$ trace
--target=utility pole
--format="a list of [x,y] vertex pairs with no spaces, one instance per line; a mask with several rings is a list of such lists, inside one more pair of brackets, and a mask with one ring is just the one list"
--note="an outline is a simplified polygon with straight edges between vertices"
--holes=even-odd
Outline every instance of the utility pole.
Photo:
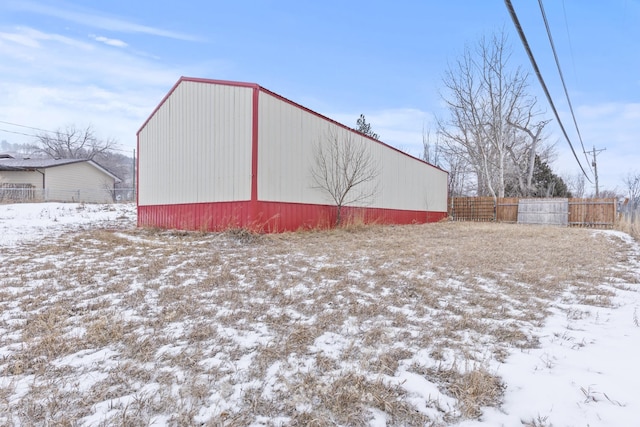
[[594,169],[595,183],[595,192],[596,190],[595,197],[599,199],[599,185],[598,181],[597,164],[597,155],[601,152],[606,150],[606,148],[602,149],[596,150],[595,146],[593,146],[592,155],[593,159],[592,161],[592,165]]

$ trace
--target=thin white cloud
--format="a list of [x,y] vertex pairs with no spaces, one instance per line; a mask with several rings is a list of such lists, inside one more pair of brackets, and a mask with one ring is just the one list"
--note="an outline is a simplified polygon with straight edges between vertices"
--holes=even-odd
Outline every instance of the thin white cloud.
[[102,36],[90,35],[90,37],[97,41],[105,44],[111,46],[123,48],[128,46],[128,44],[127,43],[123,41],[118,39],[114,39]]
[[[113,49],[107,44],[91,42],[85,39],[75,39],[26,27],[5,29],[0,35],[0,94],[0,117],[9,122],[46,129],[55,129],[71,124],[82,126],[93,124],[97,134],[104,138],[115,138],[127,150],[135,148],[136,132],[161,99],[181,75],[199,75],[218,74],[231,67],[227,62],[211,60],[194,65],[184,64],[178,67],[138,53],[130,49]],[[0,133],[0,140],[6,139],[11,142],[32,142],[33,138],[10,133]]]
[[5,32],[0,33],[0,40],[4,40],[8,42],[19,44],[27,48],[41,48],[41,41],[53,41],[85,50],[91,50],[92,48],[90,44],[57,34],[53,33],[46,33],[32,28],[19,26],[13,29],[13,31],[9,30]]
[[8,42],[21,45],[22,47],[33,48],[39,48],[40,44],[37,39],[28,35],[15,33],[0,32],[0,41]]
[[86,26],[99,29],[117,32],[145,34],[174,39],[189,41],[204,41],[201,37],[179,32],[171,31],[144,25],[135,23],[119,17],[107,16],[97,11],[90,10],[86,9],[85,11],[71,10],[69,6],[58,4],[51,6],[38,2],[26,0],[12,1],[7,5],[15,9],[58,18]]

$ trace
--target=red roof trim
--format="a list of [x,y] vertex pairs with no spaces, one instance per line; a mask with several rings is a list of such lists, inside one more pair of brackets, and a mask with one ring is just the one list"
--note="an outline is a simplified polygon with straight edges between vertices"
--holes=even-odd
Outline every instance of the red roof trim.
[[243,87],[256,89],[260,87],[259,85],[254,83],[233,81],[223,80],[210,79],[202,78],[186,77],[182,76],[180,81],[185,81],[201,83],[212,84],[216,84],[230,86]]
[[[140,145],[140,137],[139,132],[136,135],[136,151],[134,152],[135,162],[135,177],[132,178],[135,179],[134,186],[134,191],[136,199],[136,206],[139,207],[139,179]],[[138,214],[137,221],[137,226],[140,227],[140,217]]]
[[192,82],[210,84],[214,84],[231,86],[251,88],[257,89],[259,86],[253,83],[240,82],[221,80],[188,77],[182,76],[172,87],[169,91],[163,98],[141,126],[136,133],[138,136],[151,119],[163,105],[166,101],[173,93],[182,82]]
[[258,192],[258,156],[259,134],[259,95],[260,91],[258,86],[253,89],[252,100],[252,140],[251,171],[251,192],[250,215],[254,216],[257,212]]

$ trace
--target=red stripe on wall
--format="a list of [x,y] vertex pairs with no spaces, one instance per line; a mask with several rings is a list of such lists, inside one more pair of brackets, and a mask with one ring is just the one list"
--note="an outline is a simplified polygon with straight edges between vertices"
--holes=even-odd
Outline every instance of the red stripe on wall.
[[[293,231],[300,229],[329,228],[335,225],[337,213],[336,206],[272,202],[260,202],[261,220],[260,225],[261,231],[270,232]],[[342,207],[342,224],[356,223],[373,224],[415,224],[440,221],[447,216],[446,212],[413,211],[376,208]]]
[[[253,201],[243,201],[239,202],[228,202],[170,205],[138,206],[138,225],[144,227],[158,227],[163,228],[208,231],[219,231],[231,228],[247,228],[255,231],[271,233],[275,232],[294,231],[302,229],[329,228],[335,224],[337,208],[333,206],[274,202],[255,202],[256,212],[251,213]],[[412,224],[435,222],[446,218],[447,212],[414,211],[372,208],[343,207],[343,223]]]
[[259,131],[258,127],[259,121],[259,92],[258,88],[253,89],[252,110],[252,146],[251,169],[251,213],[252,217],[258,214],[257,210],[258,194],[258,145]]

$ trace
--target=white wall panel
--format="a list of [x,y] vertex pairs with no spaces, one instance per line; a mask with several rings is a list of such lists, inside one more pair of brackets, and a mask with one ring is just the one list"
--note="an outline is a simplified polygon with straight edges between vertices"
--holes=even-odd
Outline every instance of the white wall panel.
[[319,193],[313,189],[313,182],[310,170],[313,155],[313,145],[323,132],[322,128],[325,123],[315,115],[309,114],[297,107],[281,100],[265,92],[261,92],[259,96],[258,151],[258,196],[260,200],[308,203],[326,203]]
[[0,171],[0,184],[28,184],[32,185],[36,188],[43,189],[43,177],[42,173],[35,171]]
[[113,201],[112,191],[114,187],[114,179],[99,169],[86,162],[77,162],[48,168],[45,170],[46,178],[46,193],[47,199],[52,200],[78,201],[94,203],[104,203]]
[[[379,208],[411,210],[447,211],[447,173],[385,145],[374,141],[311,112],[262,90],[259,96],[258,179],[258,196],[259,200],[295,203],[334,204],[325,192],[315,187],[311,172],[315,162],[313,153],[315,144],[327,142],[330,134],[338,134],[356,144],[366,144],[378,166],[379,174],[376,181],[365,185],[376,186],[375,196],[367,202],[356,205]],[[362,190],[368,192],[367,187]]]
[[139,205],[150,205],[250,200],[251,188],[252,97],[254,88],[184,80],[180,83],[139,132]]

